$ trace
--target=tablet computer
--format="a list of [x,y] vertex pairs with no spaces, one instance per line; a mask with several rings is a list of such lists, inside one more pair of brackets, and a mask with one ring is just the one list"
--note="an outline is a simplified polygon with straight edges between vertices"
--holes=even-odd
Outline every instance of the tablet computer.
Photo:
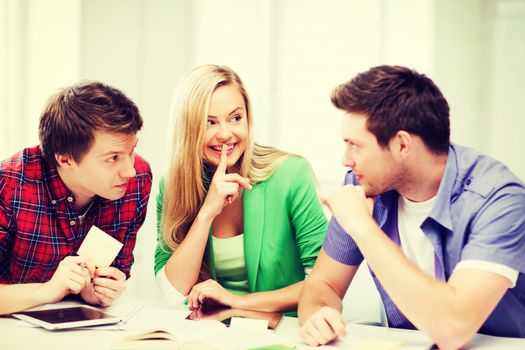
[[25,311],[14,313],[12,316],[19,319],[44,328],[50,330],[56,330],[80,327],[113,324],[120,322],[120,318],[109,314],[94,307],[83,305],[81,306],[76,306],[42,310],[34,311]]

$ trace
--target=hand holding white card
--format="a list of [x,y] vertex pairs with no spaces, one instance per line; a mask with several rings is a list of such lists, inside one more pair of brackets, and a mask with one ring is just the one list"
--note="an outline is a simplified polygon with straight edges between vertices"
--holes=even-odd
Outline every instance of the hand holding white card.
[[122,247],[124,245],[95,226],[92,226],[77,252],[78,255],[84,257],[91,259],[96,267],[109,267]]

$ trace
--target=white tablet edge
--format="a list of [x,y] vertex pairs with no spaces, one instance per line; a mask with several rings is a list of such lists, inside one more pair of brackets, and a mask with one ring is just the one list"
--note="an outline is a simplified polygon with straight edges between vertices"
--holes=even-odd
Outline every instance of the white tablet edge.
[[79,321],[60,323],[51,323],[23,314],[14,313],[12,316],[19,319],[41,327],[50,330],[54,330],[93,326],[100,325],[115,324],[121,322],[121,318],[114,316],[94,307],[89,306],[85,305],[74,305],[65,307],[58,308],[54,308],[42,310],[33,310],[38,311],[57,310],[70,308],[77,307],[81,307],[93,309],[97,311],[102,312],[110,317],[106,318],[90,320]]

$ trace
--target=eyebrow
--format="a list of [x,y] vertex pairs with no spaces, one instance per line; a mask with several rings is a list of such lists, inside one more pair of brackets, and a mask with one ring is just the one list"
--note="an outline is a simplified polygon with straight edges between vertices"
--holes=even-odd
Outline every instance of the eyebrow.
[[343,141],[346,143],[351,143],[357,145],[361,144],[357,141],[353,139],[347,138],[343,138]]
[[[228,115],[229,116],[241,109],[243,108],[241,107],[236,107],[235,109],[231,111]],[[208,115],[209,118],[213,118],[217,119],[218,117],[212,115]]]
[[[99,157],[104,157],[109,155],[118,154],[123,154],[127,152],[121,151],[109,151],[104,153]],[[135,149],[137,147],[138,143],[138,138],[134,146],[133,145],[133,149]]]

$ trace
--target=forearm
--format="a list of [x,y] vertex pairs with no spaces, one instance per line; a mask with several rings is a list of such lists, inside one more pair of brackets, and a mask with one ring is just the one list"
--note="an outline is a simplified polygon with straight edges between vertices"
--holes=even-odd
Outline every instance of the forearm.
[[45,284],[41,283],[29,283],[27,284],[14,284],[10,285],[4,284],[0,284],[0,314],[7,314],[24,310],[47,303],[55,302],[46,290]]
[[304,281],[304,286],[300,295],[298,307],[298,313],[299,321],[301,325],[315,312],[321,308],[327,306],[342,312],[342,301],[338,294],[323,280],[311,275]]
[[253,293],[239,296],[238,301],[233,303],[232,307],[235,308],[271,312],[279,312],[292,310],[296,309],[301,291],[305,281],[301,281],[286,287],[271,291]]
[[193,286],[197,283],[206,247],[210,228],[213,218],[206,215],[199,214],[194,221],[187,235],[168,260],[165,267],[166,276],[172,285],[180,292],[184,295],[187,295]]
[[426,274],[406,258],[399,247],[393,242],[374,224],[367,231],[364,235],[355,235],[355,239],[369,265],[395,304],[417,328],[423,331],[436,341],[441,347],[448,348],[451,341],[451,347],[462,346],[474,335],[481,325],[484,319],[470,309],[472,305],[468,295],[458,293],[456,289],[448,283],[437,280]]

